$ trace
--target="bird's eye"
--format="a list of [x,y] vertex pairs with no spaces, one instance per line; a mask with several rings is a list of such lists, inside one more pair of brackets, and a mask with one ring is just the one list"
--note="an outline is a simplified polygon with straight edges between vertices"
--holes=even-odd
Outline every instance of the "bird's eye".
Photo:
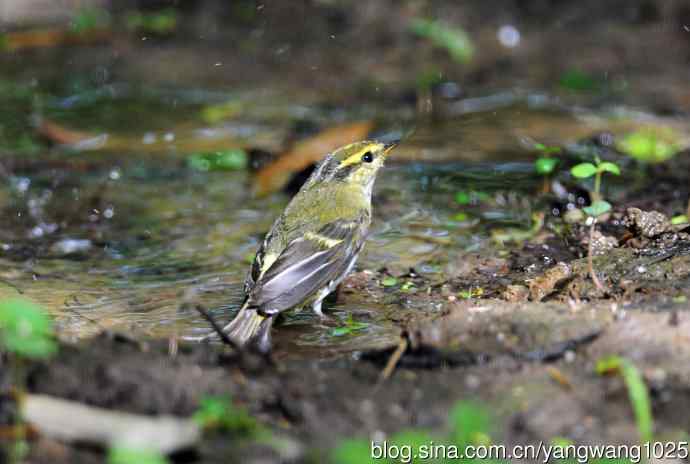
[[361,156],[363,157],[361,158],[363,162],[369,163],[373,162],[373,156],[371,152],[367,152]]

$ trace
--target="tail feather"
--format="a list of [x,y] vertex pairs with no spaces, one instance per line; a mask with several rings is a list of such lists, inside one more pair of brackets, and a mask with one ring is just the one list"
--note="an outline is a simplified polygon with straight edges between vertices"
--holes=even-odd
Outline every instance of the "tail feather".
[[270,331],[274,317],[260,315],[256,310],[243,307],[231,322],[222,329],[230,338],[241,346],[245,346],[251,343],[256,345],[256,347],[262,351],[269,351],[271,343]]

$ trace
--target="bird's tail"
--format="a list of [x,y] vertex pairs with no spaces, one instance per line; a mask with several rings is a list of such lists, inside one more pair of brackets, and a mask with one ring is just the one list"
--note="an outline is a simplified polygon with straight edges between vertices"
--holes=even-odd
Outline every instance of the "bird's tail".
[[271,342],[270,334],[273,318],[269,316],[264,316],[254,309],[249,307],[245,304],[231,322],[222,329],[234,341],[241,346],[245,346],[249,344],[254,344],[260,350],[266,352],[270,350]]

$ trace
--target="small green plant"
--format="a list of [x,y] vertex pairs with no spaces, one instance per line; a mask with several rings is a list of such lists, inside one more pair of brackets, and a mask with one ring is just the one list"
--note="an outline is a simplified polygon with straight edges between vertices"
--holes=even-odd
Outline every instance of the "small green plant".
[[413,20],[410,27],[412,32],[421,37],[428,38],[435,46],[446,49],[453,59],[460,63],[467,63],[472,59],[475,49],[472,41],[465,31],[458,27],[447,25],[439,21],[418,18]]
[[625,383],[634,413],[641,442],[645,443],[653,441],[653,421],[651,407],[648,390],[638,369],[628,360],[619,356],[611,356],[598,360],[596,367],[597,373],[601,375],[615,373],[621,375]]
[[230,396],[208,396],[201,399],[199,407],[192,417],[199,425],[208,430],[216,430],[229,431],[241,436],[250,437],[257,437],[262,430],[260,424],[243,408],[234,405]]
[[598,278],[594,269],[593,260],[593,253],[594,231],[597,218],[612,210],[612,205],[603,199],[601,193],[601,187],[603,174],[607,172],[616,175],[620,175],[620,169],[618,165],[610,162],[602,162],[598,156],[594,159],[594,163],[588,162],[581,163],[571,168],[571,173],[575,178],[584,179],[594,177],[594,186],[591,192],[592,203],[582,210],[589,216],[588,223],[590,227],[587,259],[588,257],[588,269],[593,282],[599,291],[606,294],[606,289]]
[[547,146],[541,143],[537,143],[533,146],[540,154],[539,158],[535,162],[535,171],[540,175],[545,175],[543,176],[551,175],[554,171],[560,160],[551,156],[561,153],[561,148],[556,146]]
[[169,462],[167,458],[159,452],[154,450],[138,449],[121,446],[116,446],[109,449],[108,453],[107,462],[109,464],[168,464]]
[[336,327],[330,330],[330,335],[337,337],[349,335],[355,332],[363,330],[370,326],[369,324],[361,322],[355,321],[353,318],[352,313],[349,313],[345,321],[345,325],[340,327]]
[[54,337],[51,318],[41,308],[29,300],[21,298],[10,298],[0,302],[0,349],[24,358],[48,358],[57,352],[57,346]]
[[544,177],[544,181],[542,189],[543,193],[549,192],[550,188],[550,178],[554,172],[560,161],[559,159],[551,156],[561,153],[561,148],[556,146],[547,146],[541,143],[538,143],[533,146],[541,155],[535,160],[534,167],[537,174]]
[[611,209],[611,205],[602,199],[601,188],[603,174],[607,172],[617,176],[620,175],[620,169],[618,165],[610,162],[602,162],[597,156],[594,163],[587,162],[579,164],[571,168],[571,174],[578,179],[585,179],[594,177],[594,186],[591,192],[593,201],[591,205],[583,210],[592,217],[597,217],[607,212]]
[[238,149],[231,149],[222,151],[207,153],[198,153],[190,155],[187,159],[188,166],[192,169],[200,171],[217,171],[240,170],[245,169],[248,164],[248,155],[244,150]]

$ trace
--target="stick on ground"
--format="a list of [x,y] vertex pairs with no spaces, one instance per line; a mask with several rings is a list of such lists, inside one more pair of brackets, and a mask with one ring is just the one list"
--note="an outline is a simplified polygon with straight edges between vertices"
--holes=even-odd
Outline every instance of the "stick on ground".
[[208,312],[207,310],[200,305],[196,304],[195,308],[200,315],[202,315],[211,326],[218,336],[219,336],[223,343],[240,352],[242,348],[226,334],[212,316]]

